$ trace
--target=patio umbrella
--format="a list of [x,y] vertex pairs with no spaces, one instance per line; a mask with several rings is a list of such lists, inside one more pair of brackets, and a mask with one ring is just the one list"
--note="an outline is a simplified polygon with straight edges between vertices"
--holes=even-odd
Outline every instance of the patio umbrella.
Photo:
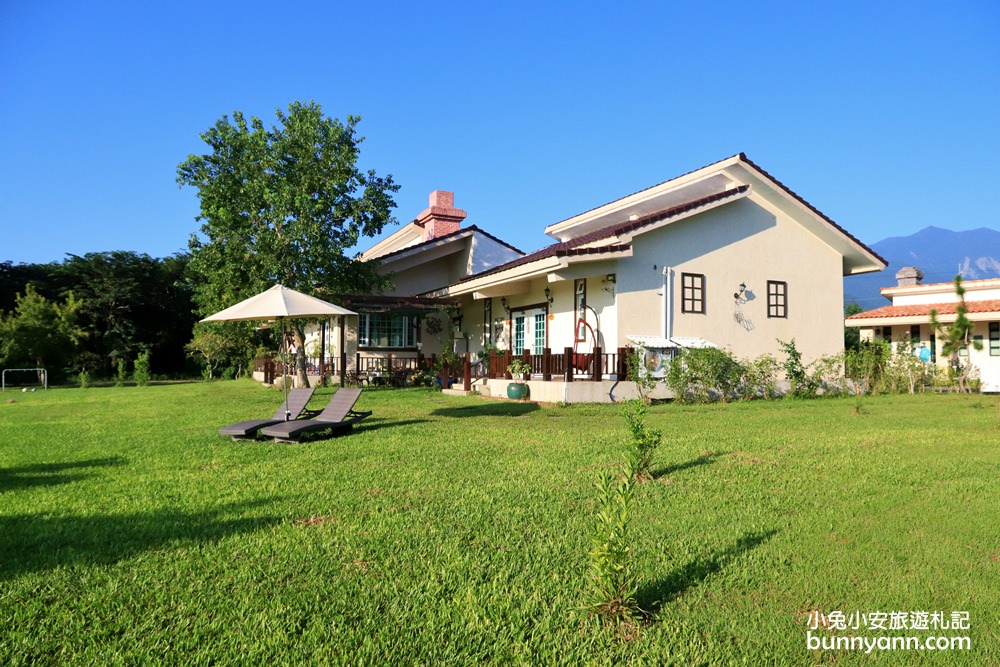
[[[201,320],[203,322],[242,321],[257,320],[278,321],[282,323],[282,341],[284,341],[284,327],[283,320],[287,318],[322,318],[337,315],[356,315],[357,313],[286,287],[277,284],[271,288]],[[285,394],[286,412],[286,420],[292,418],[288,409],[288,391],[287,382],[283,382]]]

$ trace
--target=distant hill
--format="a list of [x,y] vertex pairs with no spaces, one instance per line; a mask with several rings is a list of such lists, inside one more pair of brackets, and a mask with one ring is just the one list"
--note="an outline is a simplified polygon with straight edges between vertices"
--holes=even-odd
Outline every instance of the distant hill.
[[883,272],[844,278],[845,306],[855,301],[867,311],[890,303],[879,294],[881,287],[896,286],[895,273],[904,266],[914,266],[924,272],[924,283],[950,282],[959,271],[965,279],[1000,278],[1000,230],[985,228],[958,232],[930,226],[908,236],[887,238],[871,245],[872,249],[890,263]]

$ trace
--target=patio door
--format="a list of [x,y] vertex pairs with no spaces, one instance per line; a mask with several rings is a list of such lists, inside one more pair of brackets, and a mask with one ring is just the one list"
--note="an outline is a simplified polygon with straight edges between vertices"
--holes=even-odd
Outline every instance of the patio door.
[[546,311],[543,307],[529,310],[512,312],[513,344],[513,354],[520,355],[527,349],[530,354],[542,354],[546,344]]

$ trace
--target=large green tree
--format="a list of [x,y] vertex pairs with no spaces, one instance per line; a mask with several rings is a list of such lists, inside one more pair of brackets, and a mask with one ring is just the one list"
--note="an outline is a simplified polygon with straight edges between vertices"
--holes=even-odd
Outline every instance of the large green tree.
[[[357,165],[362,138],[355,133],[360,117],[348,116],[346,124],[324,116],[320,104],[293,102],[286,112],[276,111],[277,123],[269,128],[256,116],[247,120],[240,111],[223,117],[201,136],[210,152],[188,157],[178,168],[178,183],[199,189],[201,234],[192,236],[189,244],[197,305],[204,315],[222,309],[279,283],[309,294],[358,293],[380,288],[383,280],[372,265],[344,255],[363,236],[374,237],[392,222],[393,194],[399,189],[390,175],[381,177],[371,170],[365,173]],[[306,384],[303,322],[291,325],[298,352],[298,383]]]
[[15,308],[7,316],[0,312],[0,359],[4,364],[25,365],[48,369],[58,374],[64,366],[72,361],[78,344],[86,335],[85,331],[77,325],[77,314],[81,304],[71,293],[63,303],[53,302],[40,295],[30,283],[24,293],[17,295]]

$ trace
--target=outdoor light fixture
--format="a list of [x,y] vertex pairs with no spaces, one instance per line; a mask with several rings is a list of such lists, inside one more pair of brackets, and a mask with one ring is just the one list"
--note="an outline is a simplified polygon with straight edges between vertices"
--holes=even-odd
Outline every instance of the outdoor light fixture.
[[551,295],[551,289],[547,286],[544,291],[544,293],[545,297],[549,304],[553,304],[554,300],[554,299]]
[[614,291],[616,282],[616,274],[606,274],[602,282],[602,286],[603,290],[614,295]]
[[510,308],[509,310],[508,303],[506,297],[501,297],[500,304],[501,302],[501,306],[504,310],[509,312]]
[[738,301],[742,297],[746,290],[746,284],[742,281],[739,286],[739,290],[734,294],[734,299]]

